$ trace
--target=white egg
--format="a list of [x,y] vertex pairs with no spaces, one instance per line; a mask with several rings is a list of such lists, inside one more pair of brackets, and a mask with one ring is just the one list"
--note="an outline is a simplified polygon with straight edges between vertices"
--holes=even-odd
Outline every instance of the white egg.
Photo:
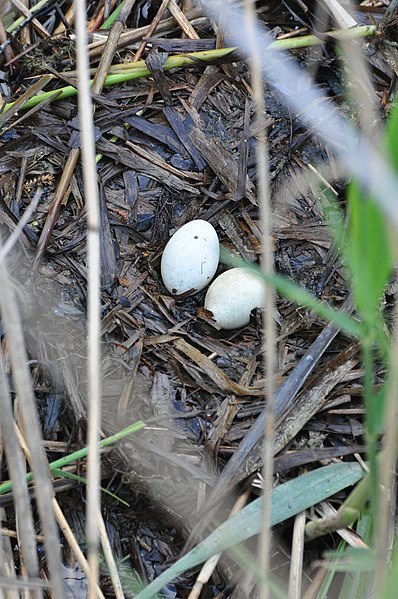
[[199,291],[205,288],[213,278],[219,264],[219,240],[215,230],[211,224],[203,220],[194,220],[184,225],[171,237],[164,250],[161,262],[161,275],[165,286],[172,295],[180,295],[191,290]]
[[265,296],[265,284],[254,274],[242,267],[239,267],[228,270],[216,278],[209,288],[206,295],[204,307],[213,313],[213,318],[222,329],[233,329],[245,326],[249,323],[251,311],[255,308],[260,308],[264,306]]

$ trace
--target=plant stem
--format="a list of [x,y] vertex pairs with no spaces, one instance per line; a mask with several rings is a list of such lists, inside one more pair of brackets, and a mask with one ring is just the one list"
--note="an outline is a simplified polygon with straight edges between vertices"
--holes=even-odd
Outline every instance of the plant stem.
[[[121,440],[127,436],[138,431],[145,427],[144,422],[138,420],[137,422],[129,426],[115,434],[99,442],[99,446],[101,449],[106,447]],[[88,453],[88,448],[85,447],[69,455],[63,457],[50,463],[49,466],[50,471],[61,468],[80,459],[86,458]],[[13,487],[12,481],[8,481],[0,484],[0,495],[4,494],[11,491]],[[33,480],[33,473],[31,472],[25,475],[25,479],[29,482]]]
[[[236,47],[227,48],[198,52],[187,54],[174,55],[167,58],[163,66],[165,71],[175,68],[198,65],[201,61],[208,62],[221,59],[236,51]],[[150,72],[146,65],[144,60],[125,65],[126,73],[110,75],[105,79],[105,86],[116,85],[131,80],[150,76]],[[285,50],[324,44],[324,41],[313,35],[310,35],[297,38],[282,40],[276,40],[269,46],[274,49]],[[23,110],[29,109],[39,104],[43,99],[50,98],[59,92],[59,97],[56,99],[61,99],[73,96],[77,93],[76,87],[71,85],[56,90],[52,90],[33,97],[23,105]],[[361,26],[354,29],[336,31],[325,34],[336,40],[347,39],[353,39],[375,35],[376,30],[376,26]],[[7,103],[4,108],[6,110],[11,107],[14,103]],[[38,5],[34,6],[37,10]]]
[[[26,16],[21,16],[8,27],[6,29],[7,33],[11,33],[18,29],[19,26],[26,20]],[[30,12],[33,13],[42,8],[50,0],[40,0],[38,3],[30,8]]]

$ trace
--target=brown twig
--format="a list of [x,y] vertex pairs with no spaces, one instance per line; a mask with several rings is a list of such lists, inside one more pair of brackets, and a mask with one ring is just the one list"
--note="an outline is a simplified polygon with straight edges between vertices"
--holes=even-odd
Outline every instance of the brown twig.
[[200,37],[191,24],[185,15],[182,11],[177,4],[175,0],[170,0],[169,5],[169,10],[170,12],[177,22],[182,30],[186,35],[190,39],[200,39]]
[[[105,9],[105,0],[103,4],[103,5],[99,10],[97,15],[92,18],[88,25],[88,32],[93,32],[97,30],[100,26],[102,23],[104,19]],[[110,6],[110,10],[112,10],[115,4],[116,0],[111,0]]]
[[[55,497],[52,499],[52,505],[56,519],[61,531],[69,545],[83,571],[88,579],[90,575],[90,569],[87,561],[66,519]],[[104,599],[104,595],[98,585],[97,588],[98,599]]]
[[[163,0],[161,5],[156,15],[152,21],[144,37],[149,37],[153,35],[157,28],[164,13],[168,6],[170,0]],[[143,40],[140,45],[134,57],[133,62],[137,62],[141,57],[147,45],[147,41]]]

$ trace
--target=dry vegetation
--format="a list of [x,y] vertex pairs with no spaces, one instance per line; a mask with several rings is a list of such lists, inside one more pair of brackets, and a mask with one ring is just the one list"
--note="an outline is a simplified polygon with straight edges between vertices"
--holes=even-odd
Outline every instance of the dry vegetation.
[[[100,30],[120,0],[87,2],[90,73],[92,77],[100,225],[102,433],[106,437],[137,421],[145,421],[146,428],[101,454],[101,485],[113,494],[102,493],[102,517],[126,595],[132,595],[134,570],[145,586],[206,532],[211,520],[224,521],[241,492],[249,501],[259,494],[264,422],[264,381],[262,315],[254,311],[249,326],[232,331],[220,330],[203,307],[205,291],[181,299],[170,297],[160,278],[160,256],[171,234],[193,218],[211,221],[224,248],[248,263],[259,262],[262,250],[255,143],[258,132],[249,66],[236,51],[224,52],[231,40],[197,2],[127,1],[119,22]],[[12,479],[14,488],[0,495],[0,596],[16,597],[17,578],[40,594],[50,575],[54,597],[62,596],[62,578],[70,578],[74,596],[85,596],[84,557],[78,561],[72,536],[85,551],[85,457],[66,467],[69,478],[46,474],[46,464],[85,446],[88,397],[86,323],[88,270],[86,208],[80,149],[80,124],[76,94],[76,53],[73,0],[49,1],[30,14],[28,2],[0,2],[0,94],[4,103],[0,118],[0,219],[2,240],[16,231],[19,237],[1,270],[2,355],[0,361],[0,450],[2,482]],[[341,332],[310,311],[276,295],[274,482],[281,484],[305,472],[332,463],[361,461],[366,452],[361,355],[357,339]],[[337,206],[345,208],[347,176],[333,147],[303,126],[284,99],[267,84],[263,85],[268,146],[274,268],[323,301],[350,315],[353,309],[346,270],[326,222]],[[256,14],[276,39],[294,40],[308,34],[318,34],[320,45],[289,50],[301,68],[309,71],[319,87],[352,122],[361,121],[361,107],[347,101],[343,61],[327,31],[346,28],[333,2],[256,2]],[[376,107],[379,131],[390,110],[396,87],[396,1],[355,4],[353,18],[358,25],[377,25],[377,34],[357,42],[364,50],[370,78],[356,96]],[[336,533],[305,545],[303,565],[295,548],[293,566],[303,572],[303,584],[290,585],[290,597],[311,597],[327,574],[318,562],[325,549],[336,549],[340,540]],[[202,597],[255,597],[255,577],[237,569],[236,558],[223,559]],[[292,540],[303,548],[303,521],[290,519],[274,529],[272,564],[282,588],[286,590]],[[101,561],[100,585],[103,595],[122,597],[110,559]],[[141,59],[149,75],[104,85],[105,75],[123,73]],[[195,577],[189,572],[167,587],[169,597],[188,597]],[[170,72],[162,70],[166,57],[191,54],[190,64],[176,62]],[[308,515],[324,514],[346,498],[346,490]],[[57,90],[71,85],[69,96],[47,95],[32,101],[41,90]],[[392,280],[383,299],[386,313],[391,309],[396,290]],[[385,366],[380,360],[374,371],[375,390],[384,382]],[[346,541],[355,547],[364,546],[360,534],[345,530]],[[33,469],[36,485],[24,483],[24,471]],[[71,532],[58,532],[50,513]],[[61,543],[63,570],[58,567],[57,544]]]

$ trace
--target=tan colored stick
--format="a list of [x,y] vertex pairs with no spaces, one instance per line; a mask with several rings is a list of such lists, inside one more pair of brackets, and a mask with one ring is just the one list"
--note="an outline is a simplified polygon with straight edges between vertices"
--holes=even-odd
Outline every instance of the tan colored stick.
[[[144,37],[150,37],[154,33],[157,28],[164,13],[168,6],[170,0],[163,0],[163,1],[156,15],[152,21]],[[144,39],[140,45],[134,57],[133,62],[137,62],[141,57],[144,50],[147,44],[147,43]]]
[[[32,24],[38,32],[40,36],[44,39],[50,37],[50,34],[43,26],[36,17],[32,19]],[[30,18],[32,15],[31,11],[29,10],[21,0],[11,0],[11,2],[25,17]]]
[[175,0],[170,0],[169,5],[169,10],[179,25],[182,30],[186,35],[190,39],[200,39],[199,34],[195,30],[185,15],[177,4]]
[[[78,543],[60,507],[56,498],[54,496],[52,503],[53,508],[56,519],[61,530],[77,560],[87,578],[90,578],[90,569],[87,560],[82,552]],[[97,593],[99,599],[105,599],[105,598],[99,586],[97,584]]]
[[[209,580],[213,573],[222,554],[219,553],[214,555],[208,560],[204,564],[188,597],[188,599],[198,599],[202,591],[203,587]],[[250,488],[239,496],[230,513],[229,518],[233,517],[237,513],[243,509],[247,502],[251,492]]]

